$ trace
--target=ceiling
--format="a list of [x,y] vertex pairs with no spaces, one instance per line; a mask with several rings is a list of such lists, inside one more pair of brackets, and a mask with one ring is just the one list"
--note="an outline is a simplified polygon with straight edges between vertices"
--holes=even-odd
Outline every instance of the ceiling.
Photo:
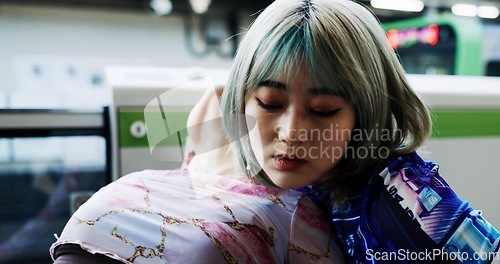
[[[140,12],[152,12],[149,4],[151,0],[0,0],[0,3],[20,5],[53,6],[76,8],[99,9],[104,10]],[[451,6],[456,3],[485,4],[495,5],[500,8],[500,0],[423,0],[427,6],[422,12],[416,13],[384,10],[372,8],[372,9],[382,22],[397,20],[424,15],[428,10],[432,9],[438,12],[443,12],[450,9]],[[273,1],[271,0],[212,0],[208,14],[215,13],[241,11],[253,13],[257,12],[265,7]],[[171,0],[173,7],[173,12],[180,14],[187,14],[192,12],[187,0]],[[370,0],[355,0],[370,7]],[[489,19],[488,22],[500,23],[500,17],[493,20]],[[397,2],[402,0],[393,0]]]
[[[431,11],[438,12],[450,12],[452,5],[460,3],[460,4],[481,5],[488,5],[495,6],[500,8],[500,0],[422,0],[426,6],[423,11],[417,13],[397,11],[385,10],[373,8],[370,5],[370,0],[357,0],[357,1],[365,4],[370,7],[379,18],[382,22],[389,21],[404,19],[405,18],[422,16],[426,14]],[[486,22],[500,23],[500,16],[495,19],[485,19],[485,23]],[[400,0],[393,0],[396,1],[402,1]]]

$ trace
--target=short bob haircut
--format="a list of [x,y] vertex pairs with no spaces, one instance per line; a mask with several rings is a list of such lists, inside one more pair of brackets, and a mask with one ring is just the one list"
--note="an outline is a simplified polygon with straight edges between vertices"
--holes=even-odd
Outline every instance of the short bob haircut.
[[[310,77],[329,89],[333,95],[341,96],[354,106],[357,118],[355,130],[387,134],[387,137],[367,137],[362,140],[350,140],[350,148],[353,155],[344,155],[343,159],[331,170],[331,176],[319,186],[321,190],[331,196],[332,201],[342,201],[367,182],[384,159],[390,156],[395,156],[409,153],[417,149],[429,136],[431,129],[431,121],[428,110],[408,84],[404,71],[395,53],[390,46],[384,31],[375,17],[367,8],[349,0],[276,0],[260,14],[246,33],[237,51],[221,101],[224,128],[230,140],[238,142],[235,152],[239,158],[242,166],[251,168],[251,174],[261,181],[273,185],[258,164],[251,148],[244,113],[245,94],[254,90],[262,82],[277,76],[293,77],[300,65],[305,67]],[[360,148],[381,150],[384,156],[357,157],[355,151]]]

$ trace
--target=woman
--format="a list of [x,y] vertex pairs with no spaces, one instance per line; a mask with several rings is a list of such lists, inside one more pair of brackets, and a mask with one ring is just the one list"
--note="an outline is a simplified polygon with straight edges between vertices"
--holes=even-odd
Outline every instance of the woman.
[[[334,0],[278,0],[266,9],[253,24],[239,48],[222,100],[223,123],[231,141],[239,139],[235,153],[242,165],[263,182],[286,189],[302,188],[327,212],[348,261],[358,263],[426,261],[442,261],[485,263],[498,259],[500,233],[457,196],[439,174],[437,164],[423,161],[414,151],[430,136],[431,122],[428,110],[410,87],[396,55],[389,45],[384,32],[376,19],[367,9],[352,1]],[[257,128],[249,131],[243,114],[255,117]]]

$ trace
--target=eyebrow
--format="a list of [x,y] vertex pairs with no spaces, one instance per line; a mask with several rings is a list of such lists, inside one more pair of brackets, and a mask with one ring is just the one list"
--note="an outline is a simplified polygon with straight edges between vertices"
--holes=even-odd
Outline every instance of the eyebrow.
[[[282,91],[287,91],[288,89],[287,85],[281,82],[272,80],[264,80],[257,85],[259,86],[263,86]],[[322,95],[337,96],[336,94],[329,89],[325,87],[312,87],[307,90],[308,93],[312,95]]]
[[265,86],[274,89],[285,91],[289,90],[288,89],[286,84],[277,81],[271,80],[264,80],[258,84],[258,87],[263,86]]

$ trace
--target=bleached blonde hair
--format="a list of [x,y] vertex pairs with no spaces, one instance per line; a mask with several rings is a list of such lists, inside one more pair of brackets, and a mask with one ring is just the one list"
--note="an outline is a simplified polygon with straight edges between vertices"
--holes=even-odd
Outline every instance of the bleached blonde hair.
[[[259,15],[246,33],[237,51],[221,101],[224,128],[230,139],[239,140],[237,153],[243,167],[250,165],[255,170],[253,174],[261,181],[272,185],[265,172],[260,169],[252,150],[244,117],[244,99],[246,93],[253,90],[262,82],[284,74],[292,77],[297,71],[299,64],[304,65],[310,78],[317,81],[330,90],[331,94],[343,97],[354,106],[356,113],[356,129],[371,131],[390,131],[390,139],[373,138],[349,142],[352,149],[363,148],[388,149],[388,155],[396,156],[414,151],[422,144],[431,132],[431,123],[428,110],[409,85],[399,60],[387,41],[385,33],[376,17],[364,6],[348,0],[276,0]],[[331,176],[319,187],[331,195],[333,199],[344,199],[355,190],[367,182],[373,171],[380,164],[381,159],[374,157],[360,158],[343,158],[331,171]]]

